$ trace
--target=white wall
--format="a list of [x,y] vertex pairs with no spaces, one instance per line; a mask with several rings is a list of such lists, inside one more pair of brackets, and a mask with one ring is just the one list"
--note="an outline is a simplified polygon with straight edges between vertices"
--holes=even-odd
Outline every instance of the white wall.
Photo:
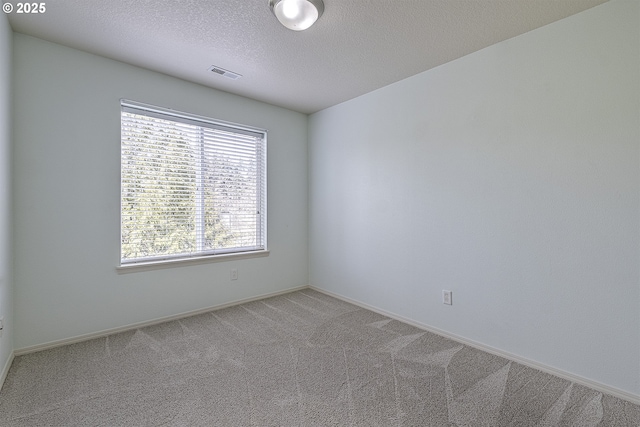
[[[18,349],[212,306],[308,284],[307,223],[307,116],[201,86],[19,34],[14,34],[14,119],[15,319],[15,345]],[[268,129],[268,230],[270,257],[185,266],[142,272],[119,274],[115,268],[119,261],[120,97]],[[230,282],[231,268],[238,268],[239,280]]]
[[[639,283],[640,107],[640,2],[615,0],[310,116],[310,284],[445,331],[632,394],[640,395],[640,287]],[[441,304],[441,289],[453,290],[453,307]]]
[[11,356],[13,349],[13,314],[12,310],[13,304],[12,254],[11,247],[12,242],[11,211],[11,76],[12,50],[12,32],[5,14],[1,14],[0,19],[0,316],[4,317],[5,326],[0,337],[0,375]]

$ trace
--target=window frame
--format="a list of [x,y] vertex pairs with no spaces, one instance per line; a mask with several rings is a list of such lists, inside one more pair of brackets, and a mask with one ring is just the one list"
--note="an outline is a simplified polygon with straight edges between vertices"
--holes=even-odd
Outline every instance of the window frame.
[[[195,263],[219,261],[234,259],[267,256],[269,252],[267,244],[267,231],[268,227],[267,206],[267,130],[241,124],[215,119],[208,117],[156,106],[126,99],[120,99],[120,198],[119,223],[120,229],[118,270],[140,267],[146,268],[150,267],[179,265]],[[260,194],[260,219],[257,225],[260,229],[261,242],[257,242],[257,249],[242,250],[242,248],[231,248],[195,251],[189,254],[160,255],[143,257],[127,260],[123,259],[123,191],[124,187],[123,178],[123,140],[122,136],[123,126],[123,112],[138,114],[154,118],[236,133],[260,137],[261,150],[258,160],[260,164],[259,169],[261,173],[258,178],[257,190]],[[197,173],[202,174],[202,168],[199,168]],[[202,228],[202,234],[206,233],[206,228]]]

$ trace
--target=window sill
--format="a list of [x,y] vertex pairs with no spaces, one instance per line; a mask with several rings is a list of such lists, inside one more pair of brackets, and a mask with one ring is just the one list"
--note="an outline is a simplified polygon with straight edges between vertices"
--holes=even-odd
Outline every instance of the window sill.
[[269,255],[269,250],[256,251],[236,253],[213,255],[199,257],[156,261],[144,262],[120,265],[115,268],[119,274],[167,268],[180,267],[191,265],[227,261],[261,257],[265,257]]

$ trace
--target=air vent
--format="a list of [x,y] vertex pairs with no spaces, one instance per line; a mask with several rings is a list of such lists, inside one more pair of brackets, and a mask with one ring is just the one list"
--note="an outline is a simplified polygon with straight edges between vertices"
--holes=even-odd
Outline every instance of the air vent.
[[235,80],[243,76],[239,74],[222,68],[214,65],[209,68],[209,71],[231,79]]

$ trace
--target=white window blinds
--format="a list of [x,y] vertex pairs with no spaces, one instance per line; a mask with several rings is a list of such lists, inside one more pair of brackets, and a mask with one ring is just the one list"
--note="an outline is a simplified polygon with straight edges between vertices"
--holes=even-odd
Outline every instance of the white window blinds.
[[266,250],[266,132],[259,130],[217,122],[206,118],[121,100],[121,264],[157,261],[165,259],[188,258],[226,253]]

